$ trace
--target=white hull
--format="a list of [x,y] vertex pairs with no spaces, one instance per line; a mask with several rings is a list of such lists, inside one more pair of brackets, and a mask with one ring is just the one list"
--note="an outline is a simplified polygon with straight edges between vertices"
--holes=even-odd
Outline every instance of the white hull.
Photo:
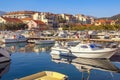
[[94,52],[90,52],[86,51],[87,52],[83,51],[79,52],[81,51],[77,52],[70,50],[66,49],[52,48],[51,54],[63,55],[68,56],[80,57],[87,58],[109,58],[116,53],[115,52],[116,49],[114,49],[110,51]]
[[26,42],[28,40],[26,39],[2,39],[2,42],[5,43],[9,43],[22,42]]
[[53,40],[35,40],[35,44],[54,44],[56,42]]

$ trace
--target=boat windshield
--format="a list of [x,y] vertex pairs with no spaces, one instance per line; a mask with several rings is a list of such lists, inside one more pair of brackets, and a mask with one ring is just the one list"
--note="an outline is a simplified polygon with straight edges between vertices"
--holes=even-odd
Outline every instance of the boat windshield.
[[88,46],[84,45],[82,45],[81,48],[88,48]]
[[96,48],[96,45],[94,44],[90,44],[91,49],[92,48]]

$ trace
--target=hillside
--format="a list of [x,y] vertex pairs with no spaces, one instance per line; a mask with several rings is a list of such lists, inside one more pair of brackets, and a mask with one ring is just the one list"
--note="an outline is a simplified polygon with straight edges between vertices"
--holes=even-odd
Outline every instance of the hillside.
[[109,18],[110,19],[116,20],[119,19],[120,21],[120,14],[116,14],[118,15],[115,15]]
[[0,12],[0,16],[6,13],[7,12],[1,11]]

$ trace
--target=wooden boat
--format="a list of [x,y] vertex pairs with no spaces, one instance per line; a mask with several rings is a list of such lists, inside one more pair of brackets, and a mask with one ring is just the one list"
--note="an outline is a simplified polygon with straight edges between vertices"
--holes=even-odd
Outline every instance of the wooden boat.
[[67,80],[69,78],[65,75],[57,72],[49,71],[44,71],[42,72],[41,72],[28,76],[18,79],[14,79],[17,80]]

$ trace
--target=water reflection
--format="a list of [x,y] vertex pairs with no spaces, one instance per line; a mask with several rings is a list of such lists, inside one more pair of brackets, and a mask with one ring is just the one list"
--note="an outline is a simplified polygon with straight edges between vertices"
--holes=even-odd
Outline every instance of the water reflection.
[[10,53],[11,51],[11,53],[24,51],[24,47],[25,47],[27,43],[25,42],[21,43],[13,43],[3,44],[0,46],[6,48]]
[[110,72],[111,75],[113,72],[118,73],[120,73],[120,69],[116,66],[113,64],[112,63],[110,60],[106,59],[94,59],[80,58],[68,57],[56,55],[51,55],[52,57],[52,61],[53,61],[59,64],[60,63],[66,63],[74,65],[76,68],[77,69],[81,72],[82,72],[82,80],[89,80],[90,75],[92,70],[98,70]]
[[34,51],[37,52],[41,52],[50,51],[51,47],[55,44],[46,44],[48,45],[44,44],[38,44],[40,45],[35,45],[34,47]]
[[0,80],[2,76],[9,71],[10,66],[10,62],[3,62],[5,63],[0,63]]
[[54,44],[44,45],[45,44],[41,45],[30,44],[24,43],[10,43],[8,44],[2,44],[1,47],[3,47],[7,49],[10,53],[21,52],[28,52],[26,53],[31,52],[37,52],[38,53],[44,51],[49,51],[50,49]]
[[120,54],[117,54],[113,55],[110,59],[111,61],[116,62],[120,62]]

